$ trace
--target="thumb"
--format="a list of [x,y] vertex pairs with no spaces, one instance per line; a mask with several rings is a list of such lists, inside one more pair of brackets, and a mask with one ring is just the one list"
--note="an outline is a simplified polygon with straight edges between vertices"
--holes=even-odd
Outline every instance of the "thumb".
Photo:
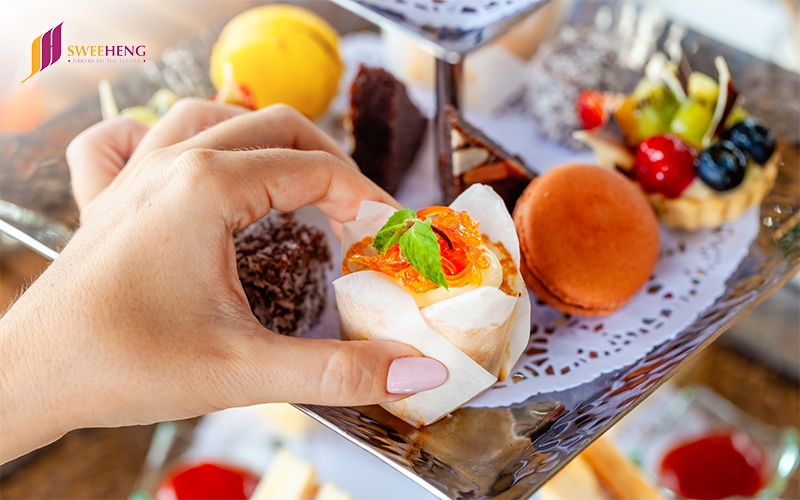
[[263,336],[254,336],[255,345],[253,360],[257,365],[251,372],[256,379],[250,386],[255,391],[251,396],[254,402],[284,402],[317,404],[331,406],[352,406],[383,403],[398,400],[417,392],[433,389],[443,384],[447,378],[447,369],[439,361],[424,357],[413,347],[401,343],[386,341],[346,341],[287,337],[266,331],[270,337],[266,343]]

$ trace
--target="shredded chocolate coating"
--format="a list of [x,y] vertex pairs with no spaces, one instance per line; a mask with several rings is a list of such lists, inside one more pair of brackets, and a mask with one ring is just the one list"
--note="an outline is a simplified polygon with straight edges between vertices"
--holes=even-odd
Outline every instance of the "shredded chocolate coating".
[[301,335],[318,321],[325,307],[326,288],[327,284],[326,271],[332,268],[331,255],[325,236],[319,229],[297,223],[292,213],[272,213],[234,235],[238,274],[253,313],[264,327],[281,334],[293,336]]

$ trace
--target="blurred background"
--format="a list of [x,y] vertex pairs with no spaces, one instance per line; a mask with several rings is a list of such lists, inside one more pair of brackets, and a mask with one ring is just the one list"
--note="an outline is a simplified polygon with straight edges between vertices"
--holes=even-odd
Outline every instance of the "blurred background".
[[[0,66],[0,131],[22,131],[31,129],[38,123],[65,110],[78,99],[96,91],[97,82],[104,77],[112,81],[135,68],[128,64],[107,64],[85,65],[77,71],[65,64],[53,66],[26,86],[19,83],[30,74],[30,44],[35,37],[62,22],[64,39],[75,45],[106,43],[146,45],[148,54],[157,59],[163,50],[177,41],[195,35],[206,27],[223,23],[246,8],[261,3],[254,0],[117,0],[111,2],[97,0],[32,0],[21,2],[0,2]],[[682,21],[686,26],[726,44],[793,71],[800,69],[800,17],[797,0],[647,0],[643,3],[657,5],[671,18]],[[311,0],[305,3],[326,3],[328,0]]]
[[[261,2],[254,0],[48,0],[0,1],[0,129],[0,135],[22,134],[73,108],[78,103],[97,94],[97,84],[102,78],[113,82],[138,69],[136,64],[54,65],[30,81],[20,84],[30,73],[31,41],[38,35],[63,22],[62,38],[75,45],[146,45],[147,59],[159,59],[164,50],[181,40],[190,39],[212,27],[220,27],[233,16]],[[800,426],[800,309],[796,287],[780,290],[733,327],[682,371],[668,390],[675,392],[676,387],[698,383],[707,385],[751,415],[775,426]],[[20,464],[0,478],[0,495],[4,498],[127,498],[140,470],[154,430],[151,426],[138,428],[79,430],[66,436],[29,461]],[[800,72],[800,0],[648,0],[643,3],[662,9],[667,16],[700,33],[793,72]],[[19,246],[0,245],[0,310],[4,310],[30,281],[45,269],[47,260]],[[338,26],[343,24],[364,30],[370,26],[325,0],[308,0],[298,3],[311,7]],[[800,498],[800,484],[796,473],[783,498]],[[565,9],[577,2],[555,0],[547,9]]]

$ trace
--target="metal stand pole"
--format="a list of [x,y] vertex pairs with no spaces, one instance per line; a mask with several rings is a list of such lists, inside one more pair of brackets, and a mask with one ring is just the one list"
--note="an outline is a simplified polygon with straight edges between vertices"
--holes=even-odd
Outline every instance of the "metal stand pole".
[[435,128],[435,159],[439,169],[440,187],[451,178],[443,173],[443,168],[446,164],[444,155],[450,149],[444,146],[449,143],[450,139],[446,123],[445,106],[452,105],[456,110],[460,109],[461,99],[463,59],[454,64],[436,58],[436,105]]

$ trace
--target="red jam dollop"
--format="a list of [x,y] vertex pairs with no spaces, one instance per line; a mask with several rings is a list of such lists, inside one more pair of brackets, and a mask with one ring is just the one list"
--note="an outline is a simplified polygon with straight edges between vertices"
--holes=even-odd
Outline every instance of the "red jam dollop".
[[766,467],[764,453],[747,435],[736,432],[720,432],[707,435],[697,440],[680,444],[667,453],[662,461],[659,473],[664,485],[681,496],[699,500],[716,500],[731,497],[751,497],[760,491],[766,483]]
[[251,472],[244,469],[210,463],[204,463],[199,465],[186,468],[181,468],[166,478],[156,493],[156,500],[247,500],[253,492],[258,482],[259,478]]

